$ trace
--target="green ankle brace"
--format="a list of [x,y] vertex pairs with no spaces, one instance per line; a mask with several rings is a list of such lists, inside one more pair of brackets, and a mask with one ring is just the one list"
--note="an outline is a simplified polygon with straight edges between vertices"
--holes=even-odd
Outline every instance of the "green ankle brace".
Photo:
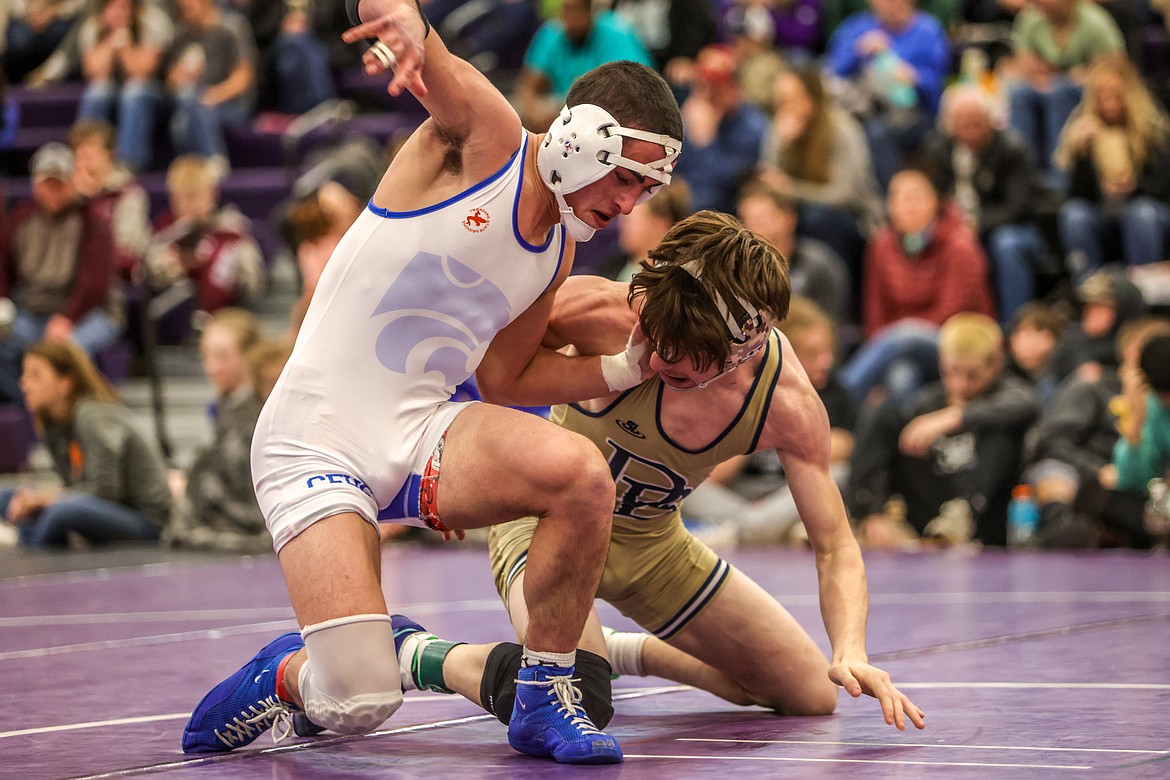
[[411,674],[418,689],[449,694],[455,693],[446,686],[443,673],[443,663],[446,656],[454,647],[465,643],[440,640],[435,639],[425,645],[421,652],[416,654],[412,663]]

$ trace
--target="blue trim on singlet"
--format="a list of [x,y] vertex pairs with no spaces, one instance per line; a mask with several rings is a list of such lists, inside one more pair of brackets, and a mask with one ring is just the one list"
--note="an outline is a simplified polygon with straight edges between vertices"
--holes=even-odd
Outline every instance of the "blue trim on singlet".
[[[768,391],[769,399],[773,396],[780,377],[783,366],[783,354],[782,345],[779,340],[780,338],[777,331],[774,328],[769,340],[769,346],[774,338],[780,351],[778,365]],[[749,446],[744,454],[750,454],[756,451],[766,423],[769,405],[759,419],[756,431]]]
[[[523,186],[526,156],[528,144],[526,136],[521,148],[521,166],[519,183],[516,189],[512,211],[512,224],[514,235],[519,245],[524,249],[533,253],[542,253],[550,246],[556,227],[550,228],[549,234],[541,245],[531,245],[522,236],[518,226],[518,214],[520,198]],[[564,243],[564,231],[562,230],[562,237],[561,258],[558,258],[558,271],[563,257]],[[554,272],[553,279],[557,276]]]
[[743,417],[753,399],[769,357],[770,352],[773,347],[771,336],[765,349],[764,357],[759,364],[759,370],[740,409],[735,417],[724,430],[711,442],[706,446],[696,449],[691,449],[683,447],[671,439],[662,427],[661,420],[661,406],[663,394],[666,390],[666,385],[661,382],[658,391],[655,410],[655,422],[659,433],[666,442],[680,451],[689,454],[698,454],[706,452],[718,445],[738,424]]
[[731,566],[720,557],[714,569],[703,584],[679,612],[659,628],[652,631],[659,639],[666,640],[678,633],[706,607],[717,594],[731,572]]
[[419,519],[421,475],[411,474],[398,493],[387,506],[380,509],[377,516],[378,522],[398,522],[408,519],[413,521]]
[[419,209],[408,211],[398,212],[374,205],[372,197],[366,207],[374,214],[389,219],[405,219],[425,215],[440,210],[469,196],[485,188],[505,174],[515,162],[516,158],[527,146],[527,137],[519,148],[513,153],[506,164],[487,178],[467,189],[437,204]]

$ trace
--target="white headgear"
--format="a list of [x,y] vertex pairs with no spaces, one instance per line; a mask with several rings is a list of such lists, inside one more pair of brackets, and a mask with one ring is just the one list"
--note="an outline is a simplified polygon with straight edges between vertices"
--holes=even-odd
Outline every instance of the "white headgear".
[[[591,104],[581,104],[571,107],[565,106],[546,134],[537,155],[537,166],[543,181],[555,194],[560,209],[562,222],[571,236],[578,241],[588,241],[596,230],[577,217],[564,199],[564,195],[578,190],[600,179],[619,165],[642,176],[660,182],[638,198],[639,203],[653,196],[661,185],[670,183],[673,165],[681,149],[681,142],[669,136],[620,126],[606,110]],[[662,145],[667,156],[650,163],[642,163],[622,156],[622,137],[632,138]]]
[[756,355],[766,344],[772,328],[772,318],[766,311],[762,311],[738,295],[733,296],[739,311],[733,312],[715,287],[701,283],[699,260],[692,260],[679,266],[698,281],[713,300],[726,325],[731,347],[729,357],[715,376],[697,385],[696,388],[703,388]]

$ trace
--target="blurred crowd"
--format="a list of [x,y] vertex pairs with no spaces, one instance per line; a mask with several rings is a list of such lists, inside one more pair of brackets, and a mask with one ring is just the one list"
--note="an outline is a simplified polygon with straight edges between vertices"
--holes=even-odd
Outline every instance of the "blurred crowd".
[[[617,223],[611,253],[578,270],[628,280],[673,223],[702,208],[733,213],[787,256],[796,297],[783,329],[830,413],[834,470],[861,542],[874,548],[1008,543],[1012,497],[1033,503],[1039,522],[1016,542],[1053,547],[1149,546],[1166,543],[1166,481],[1170,464],[1170,9],[1160,0],[906,0],[422,0],[422,7],[449,47],[488,74],[511,99],[529,131],[547,130],[574,78],[605,61],[628,58],[659,69],[680,99],[686,135],[674,182]],[[246,473],[251,426],[332,249],[371,193],[396,144],[338,143],[307,157],[274,220],[303,287],[280,341],[266,341],[248,307],[265,295],[268,263],[246,216],[220,196],[220,185],[236,166],[224,132],[275,116],[289,119],[337,106],[344,74],[359,69],[359,50],[339,42],[347,23],[341,0],[10,0],[0,12],[0,153],[19,136],[20,114],[2,82],[31,89],[71,80],[85,84],[68,143],[45,143],[30,159],[31,199],[1,215],[0,299],[0,401],[27,407],[65,488],[16,488],[0,494],[0,507],[24,545],[61,545],[69,530],[95,540],[154,539],[198,547],[257,550],[267,543]],[[124,334],[134,315],[197,339],[216,394],[213,442],[186,473],[172,473],[150,443],[134,432],[94,362]],[[801,528],[778,458],[760,453],[729,462],[684,504],[684,514],[705,533],[740,543],[801,543]],[[155,214],[137,176],[165,168],[167,208]],[[92,467],[107,458],[133,459],[134,483]]]

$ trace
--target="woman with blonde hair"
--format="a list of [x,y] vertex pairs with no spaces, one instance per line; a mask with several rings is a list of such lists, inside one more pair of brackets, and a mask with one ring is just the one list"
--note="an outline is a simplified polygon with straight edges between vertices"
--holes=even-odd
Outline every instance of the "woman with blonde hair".
[[21,485],[0,492],[0,515],[16,526],[21,544],[32,547],[66,547],[71,532],[90,542],[156,541],[172,507],[164,463],[157,449],[141,434],[130,410],[121,403],[82,349],[70,342],[41,342],[32,345],[24,354],[21,387],[27,407],[52,458],[54,469],[64,485],[47,489]]
[[1170,224],[1170,122],[1154,100],[1133,65],[1122,56],[1101,58],[1088,71],[1083,99],[1066,124],[1054,157],[1056,164],[1070,173],[1069,198],[1059,212],[1060,236],[1070,272],[1080,281],[1102,265],[1118,242],[1125,261],[1132,266],[1167,259],[1167,236]]

